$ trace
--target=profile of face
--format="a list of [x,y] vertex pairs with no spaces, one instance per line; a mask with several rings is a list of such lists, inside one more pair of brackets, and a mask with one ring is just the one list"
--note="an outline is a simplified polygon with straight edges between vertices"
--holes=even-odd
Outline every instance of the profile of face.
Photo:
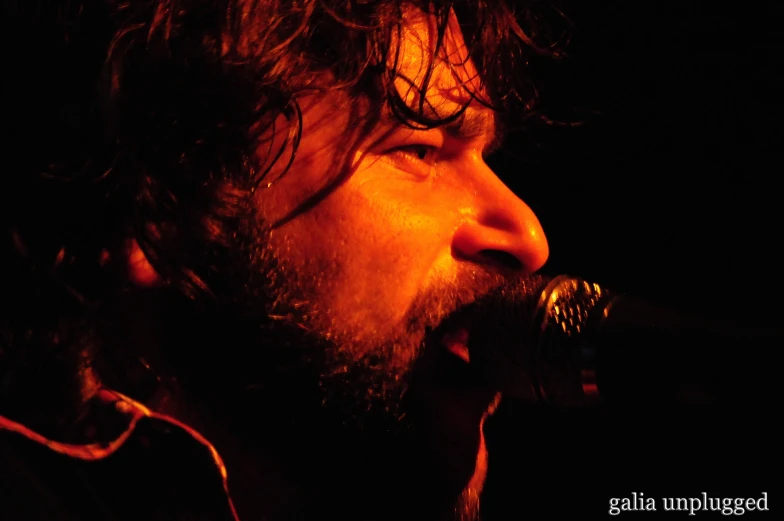
[[[254,192],[253,268],[267,285],[252,289],[253,298],[263,299],[267,329],[303,354],[294,366],[315,366],[324,407],[343,417],[338,423],[359,426],[353,443],[366,465],[362,476],[372,497],[400,503],[405,495],[430,499],[436,508],[471,520],[484,479],[487,459],[481,425],[497,400],[495,391],[470,383],[467,330],[449,319],[478,297],[514,277],[538,270],[548,258],[548,245],[535,214],[486,166],[485,158],[497,142],[493,110],[481,103],[482,85],[468,53],[457,21],[453,16],[427,82],[425,78],[436,43],[435,20],[421,13],[408,13],[401,35],[396,85],[403,99],[413,107],[424,99],[433,116],[448,117],[468,105],[462,115],[444,126],[418,130],[402,124],[393,117],[382,117],[376,126],[348,149],[345,145],[350,110],[358,106],[339,91],[299,99],[302,110],[302,139],[291,167],[271,184]],[[334,167],[349,150],[349,174],[318,203],[303,208],[311,196],[334,177]],[[384,455],[371,453],[380,446]],[[306,414],[300,408],[290,414]]]

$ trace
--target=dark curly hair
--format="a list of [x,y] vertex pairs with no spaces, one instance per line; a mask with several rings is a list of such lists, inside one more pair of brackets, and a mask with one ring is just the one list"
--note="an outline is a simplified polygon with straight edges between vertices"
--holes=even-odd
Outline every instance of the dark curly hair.
[[[386,110],[410,126],[437,127],[459,116],[460,112],[434,120],[423,95],[416,107],[405,103],[393,83],[397,76],[397,42],[406,6],[417,7],[435,16],[439,47],[451,12],[455,11],[487,94],[473,96],[498,111],[501,120],[520,121],[536,113],[536,91],[526,68],[533,55],[558,56],[536,1],[513,7],[501,0],[412,1],[374,0],[156,0],[88,2],[19,2],[4,3],[9,29],[6,33],[6,81],[13,91],[5,97],[7,129],[12,133],[2,179],[2,300],[7,308],[0,316],[0,414],[18,415],[34,401],[58,408],[83,397],[84,389],[72,383],[105,340],[97,327],[106,306],[130,291],[123,253],[129,238],[135,239],[166,285],[191,299],[219,301],[230,290],[216,274],[230,248],[238,217],[249,194],[275,181],[270,170],[284,162],[284,176],[295,156],[302,131],[299,97],[339,89],[354,99],[367,99],[373,111],[351,114],[353,130],[371,127]],[[314,187],[311,205],[341,181],[341,169],[336,165],[334,179],[324,187]],[[60,401],[51,397],[56,385],[63,389]]]

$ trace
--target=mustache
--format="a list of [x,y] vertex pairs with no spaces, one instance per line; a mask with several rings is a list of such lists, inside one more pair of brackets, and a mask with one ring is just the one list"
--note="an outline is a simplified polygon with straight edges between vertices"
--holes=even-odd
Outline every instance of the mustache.
[[386,389],[380,396],[389,397],[408,383],[415,364],[423,355],[426,349],[452,324],[460,321],[460,317],[469,310],[474,302],[503,285],[509,283],[510,274],[476,265],[465,264],[447,277],[433,278],[415,297],[403,319],[392,334],[379,337],[367,343],[353,344],[342,344],[337,337],[331,347],[320,352],[325,356],[322,377],[331,378],[345,378],[347,382],[363,382],[358,387],[369,389],[377,387]]
[[410,334],[433,331],[454,320],[459,320],[459,316],[468,310],[475,301],[485,296],[520,275],[511,273],[501,270],[475,265],[460,265],[456,274],[448,280],[441,279],[431,284],[416,297],[407,314],[406,330]]

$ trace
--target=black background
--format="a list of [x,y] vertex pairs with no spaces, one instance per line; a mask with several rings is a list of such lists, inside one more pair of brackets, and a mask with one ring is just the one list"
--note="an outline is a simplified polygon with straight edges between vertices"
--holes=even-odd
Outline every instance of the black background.
[[[531,131],[514,135],[493,164],[502,177],[536,212],[549,240],[551,255],[542,272],[549,274],[568,273],[669,306],[742,323],[781,326],[783,280],[780,249],[782,206],[779,188],[782,108],[782,7],[771,2],[727,3],[688,0],[655,2],[571,1],[558,3],[574,25],[566,60],[534,62],[544,107],[555,114],[584,120],[582,127]],[[609,498],[630,498],[633,492],[655,498],[658,512],[621,512],[619,518],[727,518],[718,514],[662,512],[661,497],[759,497],[767,491],[769,511],[756,516],[769,518],[780,510],[781,429],[777,422],[781,408],[655,410],[646,407],[566,412],[529,407],[506,401],[486,429],[491,457],[484,504],[487,520],[608,518]]]

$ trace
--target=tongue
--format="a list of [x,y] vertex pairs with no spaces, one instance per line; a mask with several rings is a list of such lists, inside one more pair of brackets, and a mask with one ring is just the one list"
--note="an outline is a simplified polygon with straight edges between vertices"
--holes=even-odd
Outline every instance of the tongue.
[[467,344],[468,340],[468,331],[465,329],[460,329],[454,332],[445,334],[442,340],[442,345],[448,350],[467,363],[470,363]]

